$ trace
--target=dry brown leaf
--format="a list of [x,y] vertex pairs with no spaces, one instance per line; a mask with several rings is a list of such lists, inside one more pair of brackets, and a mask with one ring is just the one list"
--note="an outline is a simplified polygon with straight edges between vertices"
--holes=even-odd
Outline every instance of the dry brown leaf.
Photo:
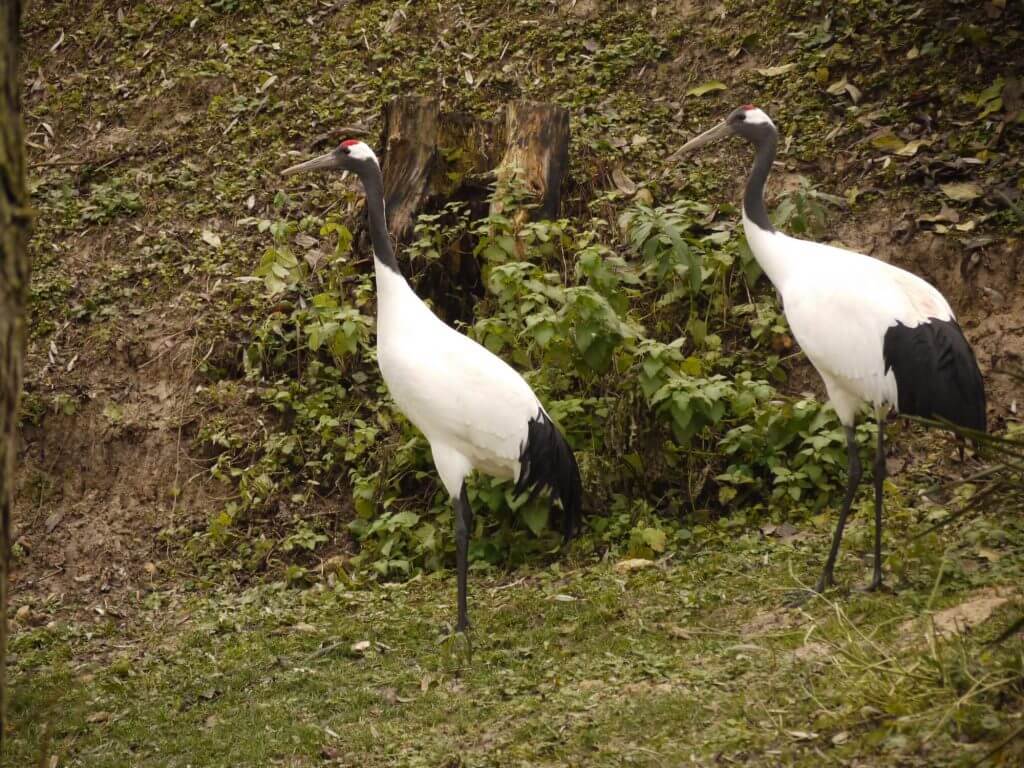
[[897,155],[907,157],[911,157],[915,155],[921,147],[930,145],[930,141],[923,139],[917,139],[909,142],[896,152]]
[[960,202],[965,202],[973,200],[981,196],[982,191],[979,185],[973,182],[950,182],[952,183],[941,184],[940,188],[944,194],[951,199]]
[[637,189],[637,184],[630,179],[620,167],[616,167],[611,174],[612,180],[618,190],[624,194],[631,195],[635,193]]
[[620,561],[613,566],[613,570],[617,573],[627,573],[651,567],[655,564],[652,560],[640,558],[633,558]]
[[[983,590],[970,599],[936,613],[930,619],[937,635],[946,636],[962,633],[987,621],[996,610],[1017,596],[1018,592],[1008,589],[991,588]],[[902,632],[913,632],[917,622],[916,618],[903,623],[900,628]]]
[[790,63],[788,64],[755,70],[757,73],[766,77],[774,77],[782,75],[792,71],[797,67],[796,63]]

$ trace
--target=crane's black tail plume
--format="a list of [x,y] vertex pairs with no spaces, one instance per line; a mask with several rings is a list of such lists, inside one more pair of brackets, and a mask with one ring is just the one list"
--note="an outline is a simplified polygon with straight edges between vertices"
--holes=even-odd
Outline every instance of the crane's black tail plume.
[[527,439],[521,447],[520,460],[520,475],[513,491],[519,494],[529,490],[531,499],[544,488],[550,490],[553,499],[557,497],[562,508],[563,535],[566,541],[574,537],[580,528],[582,487],[578,465],[570,447],[543,409],[539,409],[537,416],[529,421]]
[[899,323],[889,328],[884,336],[883,353],[886,373],[891,368],[896,379],[899,412],[932,419],[939,418],[973,430],[986,431],[986,398],[983,380],[973,351],[955,320],[944,321],[933,318],[914,327],[909,327]]

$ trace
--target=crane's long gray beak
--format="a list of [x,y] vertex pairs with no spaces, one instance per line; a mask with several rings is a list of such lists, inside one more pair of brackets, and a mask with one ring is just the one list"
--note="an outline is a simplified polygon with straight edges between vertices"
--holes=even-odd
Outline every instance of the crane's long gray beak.
[[292,166],[282,171],[281,175],[286,176],[298,173],[313,171],[330,170],[340,168],[340,164],[339,159],[335,152],[331,152],[312,159]]
[[686,143],[670,156],[670,160],[676,159],[680,156],[698,148],[730,135],[733,133],[733,127],[727,122],[723,122],[719,124],[695,137]]

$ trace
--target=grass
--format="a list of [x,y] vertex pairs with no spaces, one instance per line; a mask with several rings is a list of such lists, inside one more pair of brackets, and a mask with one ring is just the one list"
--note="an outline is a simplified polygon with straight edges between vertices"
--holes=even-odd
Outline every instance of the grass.
[[[1021,526],[1011,527],[996,559],[979,568],[971,548],[949,543],[974,539],[985,526],[976,519],[941,540],[932,535],[923,551],[900,545],[891,559],[913,570],[895,595],[837,591],[797,609],[784,608],[785,586],[811,582],[828,538],[825,528],[802,530],[797,546],[756,530],[709,526],[700,544],[630,573],[598,559],[565,559],[535,570],[471,574],[474,654],[470,662],[441,637],[453,614],[454,580],[439,575],[381,587],[331,578],[302,591],[271,583],[242,592],[151,593],[127,628],[112,621],[61,623],[18,633],[14,643],[13,745],[9,765],[33,765],[44,742],[61,766],[251,766],[374,765],[385,766],[779,764],[972,765],[1019,758],[1024,651],[1020,635],[999,644],[987,644],[1020,612]],[[1000,584],[1009,599],[968,634],[935,632],[927,617],[952,605],[970,603]],[[853,523],[838,575],[845,584],[865,578],[870,529],[863,515]],[[892,516],[896,536],[906,540],[915,515],[905,510]]]

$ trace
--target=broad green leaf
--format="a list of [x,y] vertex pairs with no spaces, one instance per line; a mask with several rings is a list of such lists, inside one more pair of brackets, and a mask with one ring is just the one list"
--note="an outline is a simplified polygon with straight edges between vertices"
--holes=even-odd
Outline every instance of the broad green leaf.
[[549,511],[548,505],[541,503],[531,503],[520,509],[520,516],[524,522],[534,535],[539,536],[547,526]]
[[642,541],[654,551],[660,553],[665,551],[667,540],[667,536],[663,530],[655,528],[644,528],[641,532]]
[[413,526],[419,522],[420,516],[413,512],[407,510],[395,514],[390,518],[390,522],[393,527],[397,527],[408,528]]
[[686,96],[702,96],[708,93],[727,89],[726,84],[717,80],[713,80],[691,88],[686,91]]

